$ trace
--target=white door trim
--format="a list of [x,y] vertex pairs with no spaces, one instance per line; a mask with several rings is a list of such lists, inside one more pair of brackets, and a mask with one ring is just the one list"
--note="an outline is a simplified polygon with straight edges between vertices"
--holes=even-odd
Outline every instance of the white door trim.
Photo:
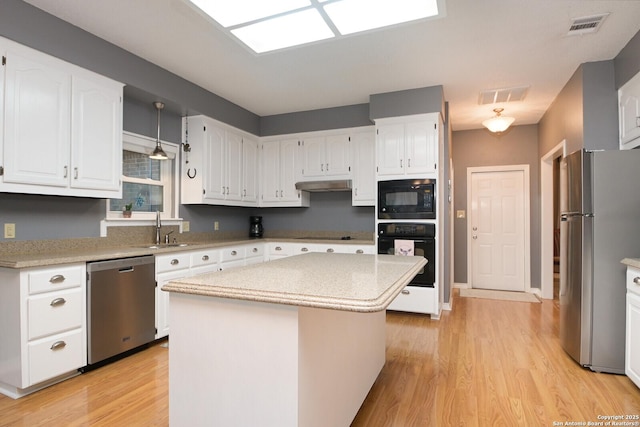
[[553,223],[554,225],[553,198],[554,194],[553,181],[553,163],[556,158],[566,156],[566,140],[563,140],[544,155],[542,157],[540,163],[540,177],[541,181],[540,185],[541,201],[540,209],[541,227],[541,244],[540,248],[541,278],[541,297],[547,299],[553,299],[553,258],[554,236]]
[[468,167],[467,170],[467,259],[467,281],[468,287],[472,288],[473,286],[471,275],[473,271],[472,258],[472,229],[471,225],[472,185],[472,173],[493,172],[522,171],[524,175],[524,213],[525,217],[524,232],[524,270],[525,292],[531,292],[531,266],[530,213],[530,178],[529,165],[525,164],[519,165],[492,166],[486,167]]

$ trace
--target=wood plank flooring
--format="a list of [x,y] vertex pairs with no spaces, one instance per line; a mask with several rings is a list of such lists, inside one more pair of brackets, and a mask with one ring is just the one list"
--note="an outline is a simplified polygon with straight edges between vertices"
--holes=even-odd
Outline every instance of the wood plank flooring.
[[[439,321],[420,315],[393,313],[387,314],[387,362],[352,425],[356,427],[401,426],[552,426],[554,422],[598,422],[598,416],[621,415],[640,415],[640,391],[626,376],[594,373],[580,367],[561,350],[558,335],[558,302],[544,300],[541,304],[462,298],[454,290],[453,311],[444,313]],[[17,400],[0,396],[0,426],[168,426],[168,350],[160,345],[155,345],[145,351]]]

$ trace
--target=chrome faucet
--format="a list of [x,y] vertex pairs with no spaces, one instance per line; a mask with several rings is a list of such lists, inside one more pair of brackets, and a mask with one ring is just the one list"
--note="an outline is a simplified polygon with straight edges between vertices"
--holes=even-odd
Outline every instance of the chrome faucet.
[[162,227],[161,220],[160,212],[159,209],[156,213],[156,224],[155,229],[156,233],[155,244],[158,245],[161,243],[161,225]]

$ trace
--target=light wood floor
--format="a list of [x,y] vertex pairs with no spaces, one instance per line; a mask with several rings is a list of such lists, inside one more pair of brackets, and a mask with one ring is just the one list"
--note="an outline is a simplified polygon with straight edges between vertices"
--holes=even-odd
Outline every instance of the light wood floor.
[[[392,313],[387,315],[387,362],[352,425],[357,426],[552,426],[553,422],[582,421],[598,422],[598,415],[640,415],[640,391],[626,376],[594,373],[580,367],[563,352],[558,341],[558,308],[556,302],[545,300],[542,304],[460,298],[454,290],[453,312],[444,312],[439,322],[426,316]],[[0,396],[0,426],[152,426],[168,426],[168,350],[158,344],[138,354],[17,400]]]

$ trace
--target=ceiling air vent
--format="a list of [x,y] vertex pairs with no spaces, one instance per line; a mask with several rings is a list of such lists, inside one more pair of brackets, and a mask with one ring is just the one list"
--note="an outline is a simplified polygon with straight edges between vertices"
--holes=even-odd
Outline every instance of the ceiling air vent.
[[479,104],[482,105],[506,102],[521,101],[525,98],[529,88],[528,86],[520,86],[522,87],[517,87],[497,89],[485,90],[481,91],[479,97]]
[[573,20],[568,33],[570,35],[576,35],[596,32],[609,14],[604,14],[573,19]]

